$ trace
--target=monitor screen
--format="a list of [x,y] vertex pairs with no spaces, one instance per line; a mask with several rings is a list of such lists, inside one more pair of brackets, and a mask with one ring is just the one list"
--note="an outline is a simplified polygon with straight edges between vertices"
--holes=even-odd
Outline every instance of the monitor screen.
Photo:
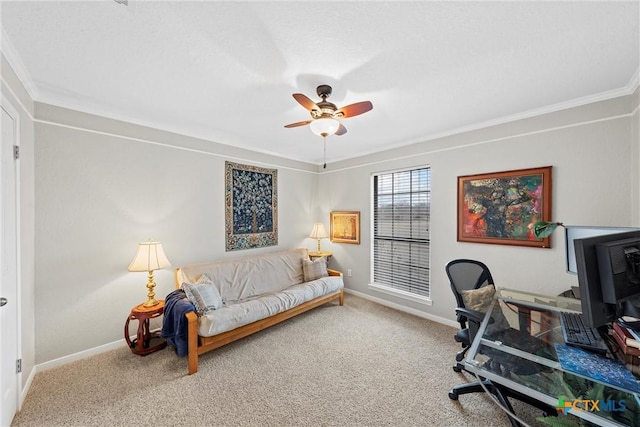
[[566,270],[568,273],[577,274],[574,240],[577,239],[582,239],[602,235],[606,235],[640,230],[640,228],[622,227],[608,227],[586,226],[565,226],[565,252]]
[[[585,325],[592,327],[600,327],[615,320],[619,316],[625,314],[621,304],[605,302],[598,259],[598,245],[605,246],[614,242],[629,239],[640,239],[640,231],[632,231],[630,232],[609,234],[580,239],[574,239],[575,255],[582,309],[582,315]],[[627,296],[627,300],[634,296]]]
[[604,302],[612,304],[618,304],[636,296],[640,295],[640,238],[629,238],[603,243],[596,245],[598,261],[598,266]]

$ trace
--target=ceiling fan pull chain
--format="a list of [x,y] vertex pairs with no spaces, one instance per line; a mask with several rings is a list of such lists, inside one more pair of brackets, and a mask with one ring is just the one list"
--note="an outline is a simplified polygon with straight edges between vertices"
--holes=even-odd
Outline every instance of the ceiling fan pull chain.
[[326,137],[323,137],[324,143],[323,161],[324,165],[323,164],[323,169],[326,169]]

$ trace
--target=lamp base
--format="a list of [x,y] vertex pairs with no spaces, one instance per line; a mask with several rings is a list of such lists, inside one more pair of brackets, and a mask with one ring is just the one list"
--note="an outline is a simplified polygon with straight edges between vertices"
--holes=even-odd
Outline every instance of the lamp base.
[[148,281],[146,285],[148,292],[147,297],[148,297],[147,301],[143,304],[143,306],[148,307],[152,307],[158,304],[160,302],[159,301],[155,299],[155,294],[154,289],[156,285],[153,275],[153,271],[149,271],[148,274]]
[[154,298],[147,300],[145,303],[141,304],[145,307],[152,307],[159,304],[159,301]]

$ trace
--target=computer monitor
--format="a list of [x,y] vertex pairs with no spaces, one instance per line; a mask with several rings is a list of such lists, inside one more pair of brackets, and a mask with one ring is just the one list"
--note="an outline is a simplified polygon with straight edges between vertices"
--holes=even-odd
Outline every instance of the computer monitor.
[[628,300],[636,296],[640,295],[640,237],[619,240],[598,244],[596,247],[603,299],[604,303],[619,304]]
[[[599,327],[611,322],[622,315],[636,315],[635,309],[640,312],[640,289],[635,293],[625,295],[621,300],[608,298],[606,302],[603,293],[603,285],[598,258],[598,244],[603,248],[609,248],[620,247],[616,242],[625,241],[629,239],[640,242],[640,231],[632,231],[630,232],[602,235],[581,239],[574,239],[575,253],[583,320],[586,326]],[[604,286],[612,286],[609,282],[605,280]],[[614,259],[619,259],[618,255],[614,255]],[[612,292],[608,288],[606,293]],[[608,273],[604,272],[603,277]],[[601,248],[601,252],[606,250]]]
[[640,231],[640,228],[622,227],[616,227],[586,226],[582,226],[564,225],[565,249],[565,256],[566,272],[573,274],[577,274],[577,267],[576,262],[574,240],[577,239],[581,239],[603,235],[633,231]]

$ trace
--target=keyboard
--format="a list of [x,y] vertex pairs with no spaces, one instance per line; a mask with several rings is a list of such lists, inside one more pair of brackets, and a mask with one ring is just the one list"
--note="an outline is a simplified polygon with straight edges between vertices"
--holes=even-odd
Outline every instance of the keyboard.
[[581,315],[576,313],[560,312],[560,322],[565,344],[583,348],[592,352],[605,353],[609,350],[607,345],[596,328],[592,328],[584,325]]

